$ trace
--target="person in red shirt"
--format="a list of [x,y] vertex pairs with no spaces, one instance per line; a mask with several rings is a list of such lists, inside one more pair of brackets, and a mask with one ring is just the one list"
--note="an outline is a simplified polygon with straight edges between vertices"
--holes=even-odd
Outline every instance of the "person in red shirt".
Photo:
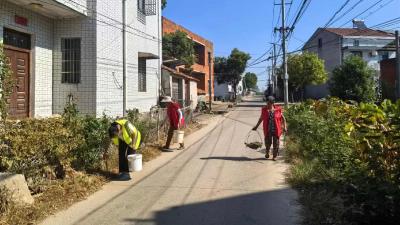
[[[170,122],[170,126],[168,132],[166,144],[163,148],[165,150],[171,150],[170,147],[171,141],[175,130],[178,130],[182,128],[184,124],[184,120],[183,113],[178,103],[172,100],[172,98],[168,96],[166,96],[161,102],[167,103],[167,115]],[[177,149],[180,150],[184,149],[184,143],[179,143],[180,145],[181,146]]]
[[257,124],[252,130],[257,130],[262,121],[263,123],[263,128],[265,140],[266,152],[265,158],[269,159],[269,151],[272,144],[273,146],[273,160],[275,160],[278,154],[279,148],[279,143],[280,137],[282,133],[282,126],[285,133],[287,129],[286,121],[281,109],[278,105],[274,105],[275,101],[274,97],[270,96],[267,99],[267,106],[263,107],[262,109],[260,118]]

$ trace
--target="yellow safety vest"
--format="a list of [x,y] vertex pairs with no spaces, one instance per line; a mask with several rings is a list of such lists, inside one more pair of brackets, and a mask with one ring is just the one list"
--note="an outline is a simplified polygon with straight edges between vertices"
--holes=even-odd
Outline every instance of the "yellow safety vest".
[[[122,137],[124,142],[132,147],[136,150],[140,147],[141,139],[141,135],[140,131],[127,120],[125,119],[121,119],[116,121],[122,128]],[[119,137],[115,137],[114,139],[113,137],[113,142],[115,145],[119,145]],[[136,139],[136,143],[132,143],[133,141],[132,137],[135,137]],[[132,125],[133,129],[133,130],[128,126],[129,124]]]

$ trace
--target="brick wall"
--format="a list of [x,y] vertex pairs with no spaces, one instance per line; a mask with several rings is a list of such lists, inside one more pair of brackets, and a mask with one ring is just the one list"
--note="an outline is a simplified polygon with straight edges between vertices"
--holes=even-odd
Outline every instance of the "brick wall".
[[[200,88],[204,87],[204,90],[199,89],[198,93],[203,95],[205,91],[208,97],[209,89],[209,68],[210,70],[209,63],[208,52],[211,52],[211,57],[214,57],[214,51],[212,42],[189,30],[183,27],[164,17],[162,19],[162,24],[163,34],[172,33],[178,30],[185,32],[191,38],[196,42],[201,44],[205,46],[205,65],[195,64],[191,68],[196,72],[205,74],[204,78],[195,77],[201,80],[201,83],[198,84],[198,87]],[[214,70],[212,62],[211,72],[212,96],[214,95]]]

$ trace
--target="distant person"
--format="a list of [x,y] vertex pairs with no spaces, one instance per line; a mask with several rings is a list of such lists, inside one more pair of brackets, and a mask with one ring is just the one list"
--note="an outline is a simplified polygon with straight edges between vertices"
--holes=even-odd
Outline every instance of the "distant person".
[[273,160],[275,160],[278,154],[279,148],[279,143],[280,137],[282,133],[282,127],[285,133],[287,129],[286,121],[281,108],[277,105],[275,105],[275,98],[272,96],[267,96],[267,105],[263,107],[261,111],[261,115],[257,124],[252,130],[257,130],[262,121],[263,125],[263,128],[265,140],[266,151],[265,158],[269,159],[269,152],[272,144],[273,146]]
[[119,150],[119,176],[120,180],[130,180],[131,178],[129,172],[128,160],[127,156],[129,155],[136,154],[136,151],[139,150],[142,141],[141,138],[141,134],[139,130],[131,123],[125,119],[119,119],[112,123],[109,129],[109,135],[115,145],[117,145]]
[[[172,100],[172,98],[168,96],[167,96],[160,102],[167,103],[167,115],[170,122],[169,130],[168,131],[166,144],[163,148],[163,150],[173,150],[169,148],[171,147],[170,146],[175,129],[176,130],[183,128],[184,124],[184,120],[183,113],[178,103]],[[177,150],[183,150],[184,148],[184,143],[180,143],[179,142],[180,146]]]

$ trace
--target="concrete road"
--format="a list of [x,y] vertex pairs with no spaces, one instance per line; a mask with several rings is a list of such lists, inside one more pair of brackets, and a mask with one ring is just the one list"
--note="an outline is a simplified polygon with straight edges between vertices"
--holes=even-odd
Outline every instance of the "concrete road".
[[[288,167],[280,157],[277,161],[263,159],[265,150],[259,152],[245,148],[244,142],[248,132],[255,124],[259,117],[261,102],[248,101],[241,104],[217,125],[199,140],[160,168],[134,185],[129,187],[122,193],[111,198],[105,203],[82,215],[77,215],[74,221],[66,224],[110,225],[114,224],[159,225],[284,225],[297,224],[297,217],[298,207],[296,203],[297,194],[285,184],[284,174]],[[50,219],[46,224],[52,224]]]

